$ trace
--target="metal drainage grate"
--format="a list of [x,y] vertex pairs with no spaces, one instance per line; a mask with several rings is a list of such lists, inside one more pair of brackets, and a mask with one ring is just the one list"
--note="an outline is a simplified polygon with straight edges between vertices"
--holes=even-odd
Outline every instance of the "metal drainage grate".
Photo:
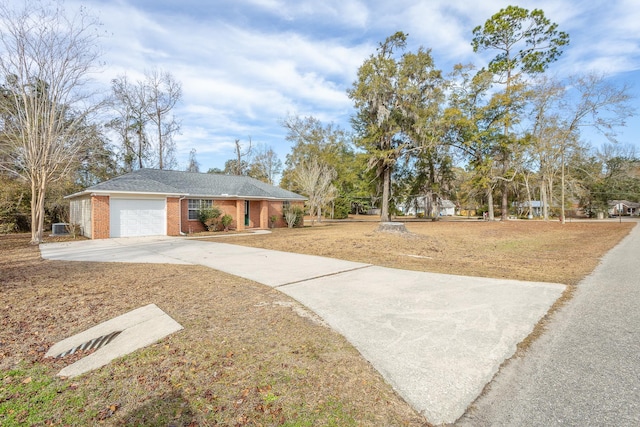
[[106,335],[102,336],[91,340],[59,354],[54,358],[61,358],[74,353],[79,350],[85,350],[98,349],[108,344],[123,331],[116,331]]

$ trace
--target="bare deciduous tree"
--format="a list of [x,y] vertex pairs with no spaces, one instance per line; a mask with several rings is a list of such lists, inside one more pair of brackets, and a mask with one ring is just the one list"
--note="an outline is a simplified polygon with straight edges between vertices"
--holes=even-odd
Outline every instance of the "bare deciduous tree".
[[194,172],[196,173],[200,172],[200,168],[199,163],[196,158],[196,149],[194,148],[190,151],[189,156],[189,160],[188,165],[186,171],[190,172]]
[[249,137],[248,146],[243,151],[243,147],[239,139],[235,139],[235,159],[230,159],[225,162],[225,168],[223,172],[224,174],[233,175],[244,176],[248,175],[249,163],[247,160],[251,155],[252,149],[252,142],[251,137]]
[[145,73],[144,79],[131,83],[126,75],[121,75],[112,81],[112,95],[111,106],[116,116],[108,125],[117,132],[121,139],[121,155],[125,169],[130,171],[136,168],[142,168],[150,164],[161,169],[172,169],[175,165],[175,145],[173,141],[173,136],[180,131],[180,122],[171,114],[176,104],[182,97],[181,84],[168,72],[154,70]]
[[31,243],[42,242],[45,215],[44,202],[49,185],[66,176],[85,140],[88,116],[100,106],[93,98],[93,94],[85,90],[85,85],[99,58],[97,20],[81,9],[74,15],[67,15],[61,3],[45,4],[29,1],[20,9],[13,10],[6,2],[0,3],[0,75],[2,81],[0,104],[2,135],[0,146],[1,168],[28,181],[31,187]]
[[[556,89],[546,98],[542,98],[538,104],[538,113],[536,119],[536,126],[543,132],[551,133],[552,137],[550,146],[546,148],[546,152],[555,153],[556,159],[561,164],[559,169],[561,191],[560,202],[560,219],[564,224],[565,218],[565,179],[566,175],[565,164],[568,152],[578,145],[581,129],[588,128],[593,128],[605,135],[610,141],[615,141],[617,128],[624,126],[627,119],[635,113],[629,104],[631,97],[627,86],[618,87],[606,80],[603,76],[595,74],[589,74],[571,77],[566,88],[555,84]],[[541,109],[547,105],[554,102],[558,103],[556,109],[548,112]],[[545,138],[539,137],[535,142],[545,142]]]
[[322,215],[322,208],[330,203],[337,195],[337,190],[332,181],[337,178],[335,170],[326,165],[321,164],[314,160],[309,162],[304,162],[295,172],[295,180],[297,185],[302,189],[302,193],[308,197],[307,204],[309,208],[309,213],[312,217],[315,215],[320,223]]
[[120,156],[126,171],[143,168],[146,160],[149,156],[150,146],[147,136],[146,127],[149,120],[147,102],[144,89],[140,84],[131,83],[125,74],[112,80],[112,96],[110,105],[116,115],[107,125],[118,133],[122,143]]
[[171,73],[164,71],[155,70],[145,73],[145,80],[143,87],[146,93],[145,100],[146,98],[147,111],[149,118],[154,127],[155,143],[158,159],[158,169],[170,168],[174,166],[175,160],[174,154],[175,148],[173,137],[180,129],[180,124],[171,113],[176,104],[182,98],[182,88],[180,82],[176,81]]
[[262,144],[260,144],[255,148],[249,168],[248,174],[252,177],[273,185],[275,180],[276,176],[282,172],[282,163],[273,149]]

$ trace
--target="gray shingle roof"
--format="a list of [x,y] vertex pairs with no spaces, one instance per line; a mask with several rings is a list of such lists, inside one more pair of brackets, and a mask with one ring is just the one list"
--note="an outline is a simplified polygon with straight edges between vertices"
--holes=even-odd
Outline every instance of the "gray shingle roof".
[[211,197],[240,197],[262,199],[291,200],[306,200],[303,196],[246,176],[238,176],[150,169],[140,169],[87,188],[82,194],[94,192],[130,192],[172,194],[178,194],[186,196]]

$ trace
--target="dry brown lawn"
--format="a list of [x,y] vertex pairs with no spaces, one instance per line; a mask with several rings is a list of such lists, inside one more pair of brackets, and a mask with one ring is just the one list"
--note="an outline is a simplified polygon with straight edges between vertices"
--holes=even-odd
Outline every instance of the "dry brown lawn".
[[324,256],[396,268],[452,274],[551,282],[575,285],[595,268],[601,257],[629,232],[636,222],[600,222],[574,221],[563,225],[558,222],[526,221],[489,222],[483,221],[418,221],[406,222],[407,234],[377,232],[378,223],[369,222],[335,222],[295,229],[275,229],[271,235],[243,235],[224,240],[230,243],[291,252]]
[[[280,292],[253,282],[199,266],[65,262],[41,260],[38,248],[28,245],[29,235],[0,236],[0,404],[11,404],[13,415],[0,414],[0,425],[42,424],[87,425],[165,425],[407,426],[428,425],[390,387],[343,337],[314,320],[312,315],[300,316],[301,306]],[[575,285],[596,266],[601,256],[628,233],[633,223],[601,222],[548,223],[538,222],[408,222],[409,235],[377,233],[375,223],[334,223],[298,229],[279,229],[268,235],[237,235],[224,242],[340,258],[391,267],[457,274],[557,282]],[[115,316],[153,302],[184,326],[184,330],[103,368],[73,380],[52,379],[57,391],[44,404],[24,389],[39,375],[51,379],[66,362],[43,359],[44,352],[55,342]],[[45,421],[27,422],[27,408],[34,400]]]

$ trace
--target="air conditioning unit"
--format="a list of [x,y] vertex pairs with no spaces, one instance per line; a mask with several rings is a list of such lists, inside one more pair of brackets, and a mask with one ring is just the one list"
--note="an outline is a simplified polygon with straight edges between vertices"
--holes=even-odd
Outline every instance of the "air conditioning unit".
[[68,224],[66,223],[56,223],[52,224],[52,235],[64,235],[69,234],[68,231]]

